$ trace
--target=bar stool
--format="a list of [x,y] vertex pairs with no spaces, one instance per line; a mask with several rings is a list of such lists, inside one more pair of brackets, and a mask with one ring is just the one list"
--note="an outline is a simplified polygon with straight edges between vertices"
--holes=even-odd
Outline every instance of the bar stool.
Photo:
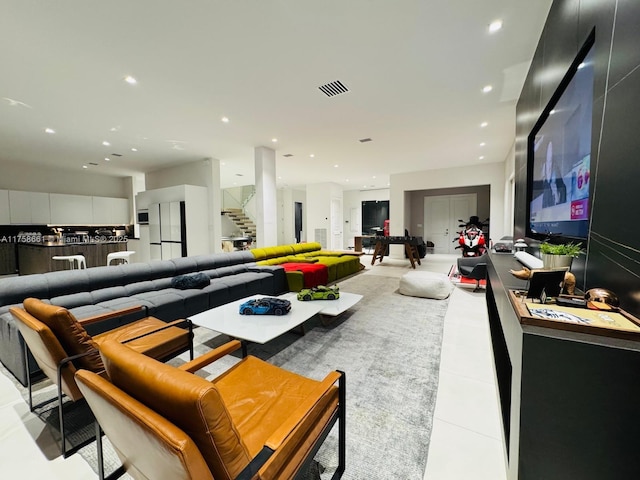
[[69,262],[69,266],[71,270],[76,269],[86,269],[86,261],[84,255],[68,255],[64,256],[53,256],[52,259],[54,260],[65,261]]
[[118,263],[117,261],[119,260],[123,261],[120,263],[130,263],[129,260],[131,255],[135,254],[135,251],[120,251],[116,252],[112,252],[107,255],[107,266],[109,266],[112,261],[116,261],[116,264]]

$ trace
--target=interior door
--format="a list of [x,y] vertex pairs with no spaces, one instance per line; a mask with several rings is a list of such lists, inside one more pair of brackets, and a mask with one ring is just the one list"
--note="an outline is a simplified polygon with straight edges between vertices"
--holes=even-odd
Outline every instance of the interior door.
[[343,222],[342,199],[336,197],[331,199],[331,239],[332,244],[331,248],[334,250],[341,250],[344,248],[343,243],[343,233],[342,226]]
[[459,229],[460,220],[467,221],[471,215],[476,215],[477,205],[477,194],[461,194],[459,195],[452,195],[424,197],[424,240],[434,242],[434,253],[458,253],[455,247],[459,244],[456,241]]
[[424,238],[425,242],[430,241],[434,243],[434,253],[450,253],[451,236],[450,231],[450,199],[446,196],[431,196],[429,197],[424,197],[424,214],[425,218],[424,227]]

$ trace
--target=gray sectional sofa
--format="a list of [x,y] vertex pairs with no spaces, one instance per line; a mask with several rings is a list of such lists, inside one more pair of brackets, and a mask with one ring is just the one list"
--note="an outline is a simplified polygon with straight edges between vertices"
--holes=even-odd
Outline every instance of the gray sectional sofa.
[[[248,251],[233,252],[178,258],[170,260],[54,272],[0,279],[0,361],[22,383],[26,385],[27,378],[24,354],[24,344],[9,310],[11,306],[20,305],[25,298],[34,297],[67,308],[79,319],[141,304],[148,308],[148,315],[167,321],[184,318],[214,307],[254,294],[276,295],[287,291],[286,275],[282,267],[256,265],[254,256]],[[145,315],[144,311],[135,315],[116,319],[109,323],[101,322],[99,329],[86,328],[91,335],[137,319]],[[176,281],[192,278],[202,272],[210,279],[207,285],[196,288],[185,288],[184,283]],[[34,360],[30,357],[30,369],[33,373],[39,369]]]

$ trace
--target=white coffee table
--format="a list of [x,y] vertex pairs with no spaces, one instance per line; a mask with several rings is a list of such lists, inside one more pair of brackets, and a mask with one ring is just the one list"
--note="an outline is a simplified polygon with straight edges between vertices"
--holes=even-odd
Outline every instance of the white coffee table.
[[242,340],[263,344],[299,326],[318,313],[329,316],[337,316],[358,302],[363,296],[340,291],[340,299],[334,300],[298,301],[296,292],[290,292],[277,297],[289,300],[292,304],[291,311],[284,315],[243,315],[239,313],[239,306],[250,299],[263,298],[267,295],[256,295],[244,298],[200,313],[189,317],[193,324]]

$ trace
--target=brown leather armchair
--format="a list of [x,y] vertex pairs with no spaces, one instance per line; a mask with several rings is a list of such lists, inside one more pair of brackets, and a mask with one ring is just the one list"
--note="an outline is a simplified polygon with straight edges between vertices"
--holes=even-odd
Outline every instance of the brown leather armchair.
[[[63,410],[63,393],[74,402],[83,398],[74,377],[77,368],[84,368],[97,373],[102,372],[104,367],[98,351],[101,344],[108,339],[126,343],[132,348],[142,353],[161,359],[167,359],[188,350],[193,359],[192,327],[190,321],[184,320],[168,323],[153,317],[144,318],[92,337],[86,331],[84,326],[139,311],[144,307],[136,307],[115,311],[108,314],[88,318],[79,321],[65,308],[48,304],[34,298],[26,298],[23,303],[24,308],[13,307],[9,310],[17,320],[17,325],[25,341],[25,350],[28,348],[45,375],[57,386],[57,397],[34,406],[32,394],[32,380],[28,374],[28,384],[29,406],[31,411],[50,402],[57,400],[60,425],[62,454],[66,457],[83,445],[67,450]],[[188,329],[178,327],[177,325],[186,323]]]
[[97,429],[99,468],[103,479],[100,425],[115,449],[123,465],[107,478],[117,478],[125,472],[135,479],[173,480],[180,479],[215,480],[247,479],[276,480],[292,479],[307,467],[335,423],[339,426],[339,465],[332,478],[341,479],[345,464],[345,377],[343,372],[332,371],[320,382],[277,367],[250,355],[210,382],[192,373],[241,347],[240,341],[234,340],[177,368],[158,362],[116,342],[108,341],[101,346],[101,354],[106,368],[107,378],[85,370],[76,371],[76,381],[99,423]]

